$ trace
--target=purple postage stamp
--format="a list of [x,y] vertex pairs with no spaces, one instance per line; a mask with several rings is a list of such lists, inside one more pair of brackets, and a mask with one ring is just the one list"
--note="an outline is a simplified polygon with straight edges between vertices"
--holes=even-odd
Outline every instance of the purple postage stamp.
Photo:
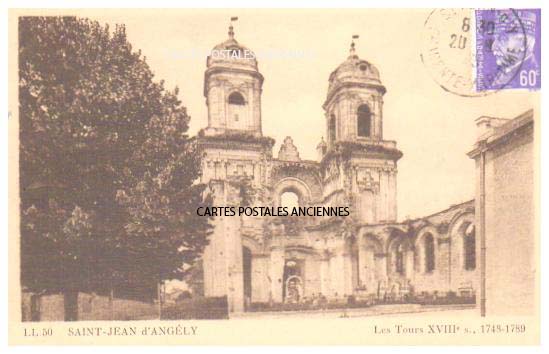
[[488,10],[475,10],[476,26],[476,35],[475,58],[476,62],[475,79],[475,86],[477,92],[506,89],[541,89],[541,9],[490,9]]

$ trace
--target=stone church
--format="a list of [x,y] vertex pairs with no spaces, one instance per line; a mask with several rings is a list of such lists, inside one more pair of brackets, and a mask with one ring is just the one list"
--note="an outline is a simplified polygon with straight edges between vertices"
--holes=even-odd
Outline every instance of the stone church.
[[261,111],[262,84],[264,80],[252,51],[238,42],[231,25],[227,40],[215,46],[208,59],[204,79],[204,94],[208,111],[208,126],[198,133],[196,140],[203,153],[202,182],[208,185],[217,206],[238,206],[249,198],[252,205],[276,207],[293,203],[302,206],[350,206],[350,217],[215,217],[212,235],[203,255],[203,288],[205,296],[227,296],[231,313],[245,311],[251,304],[297,302],[317,296],[333,299],[398,296],[412,292],[465,293],[474,294],[477,288],[476,264],[477,252],[474,223],[474,200],[466,202],[422,218],[398,222],[397,216],[397,163],[403,155],[394,140],[387,140],[383,133],[383,97],[386,91],[377,68],[357,55],[353,43],[348,57],[329,76],[329,86],[323,106],[325,117],[319,117],[319,124],[325,124],[327,140],[321,139],[317,147],[318,159],[314,161],[302,159],[290,136],[284,139],[277,156],[273,156],[274,139],[263,135]]

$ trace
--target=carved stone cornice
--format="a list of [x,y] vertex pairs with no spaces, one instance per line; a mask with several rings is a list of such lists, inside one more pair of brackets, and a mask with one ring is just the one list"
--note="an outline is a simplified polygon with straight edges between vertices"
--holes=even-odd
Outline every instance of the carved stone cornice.
[[267,151],[271,153],[275,141],[273,138],[256,135],[252,133],[236,131],[226,131],[228,132],[214,135],[205,135],[202,129],[198,134],[196,140],[198,145],[202,148],[236,149],[238,150]]

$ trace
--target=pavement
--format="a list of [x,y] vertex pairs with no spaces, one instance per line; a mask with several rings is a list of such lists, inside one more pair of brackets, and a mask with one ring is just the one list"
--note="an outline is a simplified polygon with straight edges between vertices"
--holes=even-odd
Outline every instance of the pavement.
[[231,314],[229,319],[260,319],[295,318],[304,317],[308,319],[315,318],[350,318],[376,316],[402,316],[410,315],[414,317],[425,315],[431,316],[436,315],[440,315],[445,317],[452,316],[474,316],[478,313],[474,305],[446,305],[428,306],[416,304],[391,304],[387,305],[377,305],[366,308],[338,309],[322,310],[294,311],[281,311],[247,312]]

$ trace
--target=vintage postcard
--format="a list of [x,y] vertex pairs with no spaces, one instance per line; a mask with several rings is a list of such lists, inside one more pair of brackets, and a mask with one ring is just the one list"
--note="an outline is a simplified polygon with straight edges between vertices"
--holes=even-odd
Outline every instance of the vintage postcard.
[[540,341],[539,141],[541,74],[541,10],[533,8],[478,8],[458,9],[13,9],[9,10],[9,340],[12,345],[72,344],[359,345],[471,345],[488,344],[537,345]]

